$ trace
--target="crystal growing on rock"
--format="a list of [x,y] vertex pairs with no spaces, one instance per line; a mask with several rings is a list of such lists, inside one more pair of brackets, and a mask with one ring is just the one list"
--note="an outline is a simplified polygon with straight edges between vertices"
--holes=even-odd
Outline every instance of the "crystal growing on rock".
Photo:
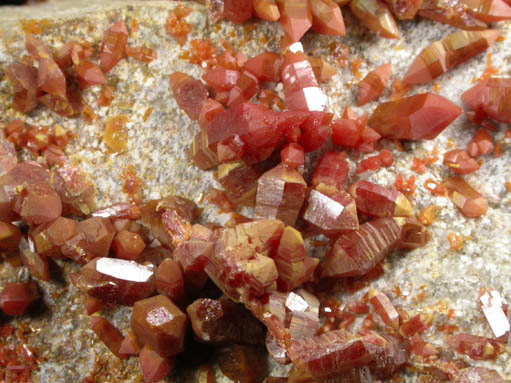
[[258,18],[263,19],[269,21],[277,21],[280,17],[280,13],[277,5],[275,0],[253,0],[253,10],[255,14]]
[[33,305],[36,302],[41,298],[36,282],[24,282],[22,283],[6,283],[0,293],[0,309],[7,315],[24,315]]
[[125,55],[125,50],[128,37],[128,32],[125,23],[121,20],[116,23],[104,33],[103,41],[100,52],[101,69],[105,73],[109,72]]
[[12,105],[14,109],[22,113],[27,113],[34,109],[38,105],[38,101],[37,97],[39,93],[37,83],[37,69],[33,66],[20,62],[15,62],[6,67],[5,71],[6,77],[13,89],[13,96]]
[[387,295],[386,294],[371,288],[368,295],[369,301],[373,307],[373,308],[383,321],[386,325],[396,329],[399,327],[399,314]]
[[259,178],[258,183],[254,216],[261,219],[279,219],[287,225],[294,225],[304,201],[307,185],[300,173],[284,164],[281,164],[276,167],[266,172]]
[[458,353],[464,354],[475,360],[491,360],[496,358],[500,354],[502,345],[496,340],[464,333],[460,333],[448,337],[446,341],[449,346]]
[[346,232],[358,229],[357,205],[352,197],[347,193],[341,190],[330,195],[329,190],[322,192],[320,190],[312,189],[308,196],[302,216],[304,220],[320,230],[324,234],[328,236],[334,236]]
[[266,359],[262,353],[260,353],[258,349],[252,346],[242,345],[234,345],[219,350],[218,355],[218,365],[222,373],[228,378],[234,381],[241,383],[261,382],[268,373],[268,364]]
[[25,186],[16,197],[14,201],[13,209],[28,225],[36,225],[53,221],[61,215],[62,211],[62,204],[59,196],[48,182],[42,182],[40,183],[36,183]]
[[392,69],[391,62],[383,65],[379,66],[367,74],[362,80],[359,84],[358,99],[357,104],[361,106],[380,97],[383,92],[387,86],[389,81],[392,74]]
[[436,78],[442,74],[481,53],[494,44],[500,33],[496,30],[486,30],[484,31],[458,31],[438,41],[436,41],[421,51],[410,67],[403,80],[406,84],[425,84]]
[[59,195],[61,199],[63,207],[62,212],[63,215],[87,215],[96,210],[96,203],[95,188],[93,183],[88,174],[78,166],[74,166],[69,163],[53,171],[51,177],[51,182],[56,191]]
[[390,8],[392,12],[398,19],[403,20],[410,20],[414,18],[420,8],[423,1],[421,0],[384,0]]
[[484,30],[488,28],[487,24],[480,20],[479,20],[468,11],[467,7],[462,1],[454,0],[449,1],[437,0],[423,0],[419,10],[418,15],[441,23],[448,24],[460,29],[469,30]]
[[332,0],[309,0],[309,3],[312,15],[312,29],[318,33],[327,35],[344,36],[345,34],[345,27],[343,18],[340,7]]
[[179,107],[193,120],[198,120],[203,104],[207,101],[208,95],[208,91],[201,81],[197,80],[182,72],[175,72],[170,75],[170,83],[173,95]]
[[236,304],[228,299],[222,298],[216,300],[205,298],[199,298],[186,308],[195,335],[200,341],[209,343],[220,344],[228,343],[247,344],[262,344],[265,334],[265,329],[257,319],[246,309],[242,305]]
[[473,87],[463,93],[461,97],[464,103],[468,105],[479,117],[481,121],[488,116],[500,122],[507,123],[511,123],[511,106],[510,102],[511,86],[511,79],[507,78],[490,78],[482,81]]
[[176,306],[172,302],[169,298],[163,295],[158,295],[153,297],[137,301],[134,305],[131,320],[131,328],[140,344],[151,348],[160,355],[170,357],[178,354],[183,350],[185,334],[188,322],[187,316]]
[[125,356],[119,352],[120,348],[123,341],[123,337],[119,330],[109,321],[105,318],[95,315],[90,317],[91,328],[94,332],[108,348],[113,354],[119,358],[123,358]]
[[122,230],[115,235],[112,245],[112,249],[116,257],[121,259],[130,260],[136,260],[145,248],[145,244],[142,237],[138,233],[134,233],[127,230]]
[[398,222],[393,218],[379,218],[360,225],[359,229],[342,235],[337,239],[327,255],[322,266],[322,277],[343,277],[364,275],[381,261],[394,249],[401,234],[401,228]]
[[278,21],[282,26],[287,36],[294,42],[298,42],[312,25],[312,17],[311,8],[308,0],[283,0],[281,1],[277,1],[277,3],[281,17]]
[[156,270],[155,277],[155,286],[158,293],[168,296],[173,302],[179,302],[183,299],[185,292],[183,274],[180,264],[175,260],[171,258],[167,258],[162,261]]
[[333,194],[344,189],[344,185],[349,175],[349,166],[346,160],[346,153],[332,152],[328,152],[319,160],[312,174],[310,183],[312,187],[323,190],[328,189]]
[[488,208],[486,199],[479,193],[475,190],[460,177],[452,177],[444,180],[444,185],[448,192],[450,198],[455,205],[465,217],[472,218],[476,218],[486,214]]
[[461,115],[462,109],[448,100],[440,96],[430,93],[423,93],[393,101],[387,102],[379,105],[369,119],[369,125],[384,137],[393,139],[417,140],[422,139],[433,139],[445,129],[449,125]]
[[118,304],[131,306],[138,301],[152,295],[155,291],[154,278],[154,273],[155,269],[153,265],[142,265],[132,261],[110,258],[95,258],[84,266],[81,271],[78,281],[78,288],[94,298],[100,299],[108,303]]
[[29,237],[28,239],[22,238],[19,245],[19,254],[22,261],[29,271],[31,275],[35,278],[45,281],[49,281],[50,279],[49,268],[48,261],[45,255],[36,253],[35,247],[33,242]]
[[244,68],[250,72],[257,77],[259,81],[264,82],[280,82],[282,63],[283,65],[283,60],[282,56],[271,52],[264,52],[250,59],[244,64]]
[[399,191],[366,181],[359,181],[352,185],[348,190],[350,194],[354,197],[356,204],[356,209],[362,213],[372,217],[389,217],[410,216],[412,213],[412,206],[409,200]]
[[443,164],[450,168],[454,173],[459,174],[469,174],[477,171],[480,167],[479,163],[475,159],[471,158],[467,152],[461,149],[455,149],[448,152],[444,153],[444,157]]
[[146,345],[141,349],[139,356],[140,368],[144,377],[145,381],[149,383],[155,383],[159,382],[171,373],[172,369],[174,365],[174,360],[167,357],[155,351],[150,347]]
[[382,37],[387,38],[400,38],[399,31],[393,16],[386,4],[379,0],[352,0],[349,4],[352,12],[359,20],[366,27]]

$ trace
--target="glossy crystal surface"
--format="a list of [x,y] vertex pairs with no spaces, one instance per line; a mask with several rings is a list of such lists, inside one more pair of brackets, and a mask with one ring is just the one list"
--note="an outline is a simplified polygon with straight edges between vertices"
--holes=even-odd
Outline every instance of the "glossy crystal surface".
[[461,97],[464,103],[468,105],[476,114],[481,115],[481,121],[488,116],[500,122],[507,123],[511,123],[511,106],[510,102],[511,86],[511,79],[507,78],[490,78],[482,81],[473,87],[463,93]]
[[470,218],[476,218],[486,214],[488,208],[486,199],[478,192],[474,189],[460,177],[452,177],[444,180],[444,185],[448,192],[450,199],[465,217]]
[[0,293],[0,309],[7,315],[24,315],[31,307],[31,306],[41,298],[36,282],[25,282],[23,283],[6,283],[3,287]]
[[198,120],[202,106],[206,101],[208,97],[208,91],[201,81],[197,80],[182,72],[175,72],[170,75],[170,83],[173,95],[180,109],[182,109],[188,116],[191,120]]
[[103,42],[101,47],[100,56],[101,68],[105,74],[110,71],[125,55],[125,50],[128,37],[128,31],[124,22],[121,20],[116,23],[104,33]]
[[312,15],[312,29],[318,33],[328,35],[345,36],[345,27],[343,18],[340,7],[332,0],[309,0],[310,7]]
[[352,0],[349,5],[351,10],[363,25],[380,36],[386,38],[400,38],[400,34],[393,16],[386,4],[379,0]]
[[361,106],[380,97],[383,92],[387,86],[391,76],[392,72],[392,68],[391,63],[387,63],[380,66],[369,72],[362,80],[359,84],[358,99],[357,104]]
[[120,348],[123,341],[123,337],[119,330],[109,321],[105,318],[95,315],[90,317],[91,328],[94,332],[108,348],[113,354],[119,358],[123,358],[125,356],[120,353]]

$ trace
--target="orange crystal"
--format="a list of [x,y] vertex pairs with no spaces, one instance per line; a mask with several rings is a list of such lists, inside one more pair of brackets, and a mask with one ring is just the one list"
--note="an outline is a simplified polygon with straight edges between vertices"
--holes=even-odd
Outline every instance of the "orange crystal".
[[386,4],[379,0],[352,0],[350,3],[350,8],[361,23],[374,32],[385,38],[400,38],[399,31],[393,16]]
[[486,199],[469,185],[460,177],[453,177],[445,180],[444,184],[449,194],[450,199],[465,217],[472,218],[476,218],[485,214],[488,208]]

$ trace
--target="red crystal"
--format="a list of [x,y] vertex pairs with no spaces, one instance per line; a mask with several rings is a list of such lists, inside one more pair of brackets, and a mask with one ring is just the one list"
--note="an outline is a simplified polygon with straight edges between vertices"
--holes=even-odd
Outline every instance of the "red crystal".
[[281,164],[276,167],[266,172],[259,178],[256,199],[256,205],[254,211],[254,216],[263,219],[279,219],[287,225],[294,225],[304,201],[307,185],[300,173],[284,164]]
[[440,352],[430,343],[425,342],[419,334],[414,334],[410,339],[410,349],[411,353],[418,355],[424,358],[428,358],[434,356],[435,356]]
[[123,337],[119,330],[110,322],[106,319],[102,317],[98,316],[91,316],[90,318],[91,328],[94,332],[108,348],[113,354],[119,358],[123,358],[125,356],[119,352],[123,339]]
[[345,36],[345,27],[343,18],[340,7],[332,0],[310,0],[309,2],[312,15],[312,29],[321,34],[341,36]]
[[237,70],[227,69],[220,66],[208,70],[202,77],[203,80],[216,91],[219,92],[231,90],[236,84],[240,76],[240,72]]
[[242,23],[251,19],[252,15],[252,0],[223,0],[224,5],[224,9],[223,14],[224,18],[234,23]]
[[391,63],[387,63],[376,68],[365,76],[359,84],[358,100],[357,102],[359,106],[361,106],[380,97],[383,92],[386,88],[392,74],[392,67]]
[[444,180],[444,185],[449,194],[449,197],[455,205],[465,217],[472,218],[476,218],[486,214],[488,208],[486,199],[469,185],[460,177],[452,177]]
[[397,100],[384,103],[378,106],[369,119],[369,125],[384,137],[394,139],[418,140],[421,139],[433,139],[445,129],[449,125],[461,115],[462,109],[448,100],[440,96],[429,93],[424,93]]
[[18,227],[10,223],[4,222],[0,222],[0,250],[5,251],[10,251],[17,250],[20,240],[22,236],[20,231]]
[[159,382],[170,374],[173,368],[174,364],[174,360],[167,357],[155,351],[150,347],[146,345],[141,350],[139,356],[140,367],[145,380],[148,383],[154,383]]
[[246,303],[252,297],[258,297],[275,290],[277,286],[278,271],[274,262],[269,256],[275,252],[285,225],[279,220],[261,220],[238,225],[232,228],[219,229],[215,235],[216,241],[214,253],[209,257],[209,261],[205,268],[208,275],[223,292],[234,301]]
[[43,156],[46,160],[49,165],[56,165],[63,166],[67,161],[67,157],[63,151],[56,145],[50,144],[47,148],[43,150],[42,154]]
[[303,213],[303,219],[317,228],[324,234],[328,236],[334,236],[346,232],[358,229],[357,206],[354,199],[347,192],[341,191],[330,194],[328,190],[322,193],[321,189],[313,189],[310,192],[306,202],[306,207]]
[[411,337],[416,334],[421,333],[425,331],[430,328],[433,322],[433,315],[423,314],[425,313],[420,313],[407,320],[401,324],[400,329],[401,334],[407,337]]
[[322,267],[322,277],[343,277],[364,275],[381,261],[394,249],[401,234],[401,228],[398,222],[393,218],[380,218],[360,225],[358,230],[341,235],[335,242],[328,254]]
[[187,326],[187,316],[164,295],[158,295],[153,297],[137,301],[134,305],[131,320],[131,328],[140,344],[150,347],[162,356],[173,356],[179,353],[183,350],[185,334]]
[[492,23],[511,19],[511,8],[506,1],[502,0],[465,0],[461,2],[466,5],[469,13],[474,16],[478,19],[484,22],[488,23]]
[[197,80],[182,72],[175,72],[170,75],[170,83],[173,95],[180,109],[182,109],[188,116],[192,120],[198,120],[202,107],[206,103],[208,96],[208,91],[201,81]]
[[387,38],[400,38],[400,34],[393,16],[386,4],[379,0],[352,0],[349,5],[351,10],[363,25],[382,37]]
[[199,122],[201,129],[206,129],[206,126],[219,114],[225,110],[224,106],[213,99],[209,98],[203,105],[199,117]]
[[319,112],[311,112],[309,116],[301,126],[302,134],[298,142],[303,146],[305,152],[311,152],[318,149],[323,145],[325,141],[329,139],[332,134],[332,130],[330,126],[331,119],[333,115],[329,113]]
[[107,257],[115,234],[115,230],[110,221],[104,218],[92,217],[78,223],[78,232],[84,235],[85,241],[84,249],[89,255],[89,260],[96,257]]
[[42,183],[36,183],[25,186],[17,196],[14,202],[13,210],[29,225],[36,225],[53,221],[61,215],[62,211],[62,204],[58,194],[55,191],[46,181]]
[[371,288],[369,291],[369,301],[373,307],[373,308],[383,321],[386,325],[396,329],[399,327],[399,314],[387,295]]
[[442,74],[466,61],[474,56],[481,53],[494,44],[500,33],[495,30],[486,30],[484,31],[459,31],[452,34],[439,41],[436,41],[421,51],[410,67],[403,80],[406,84],[425,84],[436,78]]
[[283,60],[282,56],[271,52],[264,52],[248,60],[244,65],[244,68],[256,76],[259,81],[264,82],[280,82],[281,71]]
[[277,1],[281,17],[278,21],[282,26],[287,36],[294,42],[299,41],[312,25],[312,15],[309,2],[306,0],[284,0],[280,1]]
[[105,73],[109,72],[125,55],[125,50],[128,37],[128,32],[125,23],[121,20],[116,23],[104,33],[103,41],[100,52],[101,69]]
[[464,333],[460,333],[448,337],[446,341],[449,346],[457,352],[466,355],[475,360],[493,360],[501,353],[501,345],[498,341],[484,337],[472,335]]
[[78,287],[92,297],[111,303],[131,306],[138,301],[152,295],[155,291],[154,280],[154,265],[141,265],[133,261],[129,261],[111,258],[96,258],[85,265],[82,269],[78,281]]
[[488,116],[500,122],[507,123],[511,123],[511,107],[509,94],[511,94],[511,79],[507,78],[489,78],[481,82],[463,93],[461,97],[464,103],[468,105],[475,113],[480,114],[484,117]]
[[403,20],[410,20],[414,18],[420,8],[423,1],[421,0],[385,0],[387,4],[390,8],[392,12],[398,19]]
[[58,217],[56,220],[38,226],[29,232],[30,236],[34,243],[37,253],[43,255],[58,258],[61,256],[60,247],[68,240],[78,234],[77,224],[74,220],[62,217]]
[[284,87],[285,99],[288,109],[300,111],[316,111],[323,112],[326,106],[326,96],[320,88],[312,67],[308,60],[307,56],[301,52],[291,53],[293,52],[287,52],[284,59],[281,76]]
[[360,181],[349,187],[349,193],[355,198],[357,211],[372,217],[410,216],[412,213],[412,206],[409,200],[400,192],[394,189],[387,188],[367,181]]
[[155,284],[157,292],[170,298],[174,302],[179,302],[183,299],[185,292],[183,274],[180,264],[176,260],[169,258],[163,260],[156,270],[155,277]]
[[418,14],[423,17],[439,22],[451,25],[457,28],[467,30],[484,30],[489,27],[483,22],[479,20],[468,12],[466,5],[461,2],[456,0],[447,2],[440,0],[423,0],[420,8]]
[[78,76],[78,80],[81,88],[84,89],[90,86],[99,85],[103,85],[106,81],[105,77],[99,66],[89,61],[82,61],[75,67]]
[[455,383],[504,383],[507,381],[495,370],[483,367],[468,367],[460,370],[456,377]]
[[230,90],[228,99],[227,100],[227,106],[230,107],[241,104],[250,100],[254,95],[258,93],[259,89],[259,81],[256,76],[248,71],[242,71],[240,76],[237,82],[235,87]]
[[228,343],[247,344],[262,344],[265,333],[265,329],[257,319],[252,316],[250,312],[241,305],[234,303],[226,298],[221,298],[217,300],[202,298],[195,301],[186,308],[195,335],[200,341],[209,343],[220,344]]
[[41,298],[36,282],[25,282],[23,283],[6,283],[3,288],[0,294],[0,309],[7,315],[24,315],[31,307],[36,302]]
[[481,289],[479,295],[479,300],[481,308],[490,326],[495,337],[500,339],[504,339],[509,336],[510,328],[510,322],[503,307],[504,307],[503,300],[499,292],[491,288],[486,287]]
[[32,56],[32,57],[38,61],[38,77],[37,82],[40,89],[50,94],[65,97],[66,95],[66,78],[56,63],[50,50],[45,45],[43,42],[36,38],[31,34],[26,34],[26,49]]
[[29,237],[28,239],[22,238],[19,245],[19,254],[22,261],[29,271],[32,277],[45,281],[49,281],[50,279],[49,268],[48,261],[45,255],[36,253],[35,248],[33,241]]
[[5,71],[6,77],[13,89],[13,98],[12,105],[14,109],[22,113],[27,113],[34,109],[38,105],[38,101],[37,97],[39,92],[37,82],[37,69],[33,66],[20,62],[15,62],[6,67]]
[[494,148],[493,140],[489,133],[485,129],[481,129],[476,132],[471,140],[467,145],[467,149],[466,150],[468,154],[472,157],[477,157],[482,155],[486,155],[492,152]]
[[295,169],[299,169],[304,166],[305,156],[303,147],[298,144],[294,143],[290,143],[285,147],[281,150],[281,162],[284,163],[291,168]]
[[332,66],[326,62],[323,58],[319,57],[308,57],[308,60],[312,67],[315,75],[319,83],[324,83],[328,82],[330,78],[337,74],[337,70]]
[[127,56],[133,58],[137,60],[145,63],[149,63],[153,61],[158,58],[157,51],[149,47],[145,46],[135,46],[137,47],[126,46],[125,51]]
[[91,215],[93,217],[107,218],[118,219],[122,219],[135,220],[141,218],[141,211],[139,206],[129,203],[117,203],[104,208],[99,209],[94,211]]
[[119,353],[124,356],[138,355],[140,351],[141,347],[138,343],[134,334],[130,329],[127,334],[124,338],[119,349]]
[[63,208],[62,215],[87,215],[96,210],[96,205],[95,188],[88,174],[82,170],[79,166],[75,166],[67,164],[53,171],[52,181],[52,185],[61,198]]
[[344,152],[340,153],[336,152],[328,152],[319,161],[311,177],[311,186],[319,190],[324,190],[326,189],[331,190],[331,194],[344,189],[344,185],[349,175],[349,166],[346,160],[346,155]]
[[142,238],[139,234],[131,232],[127,230],[122,230],[115,235],[112,245],[112,249],[116,257],[121,259],[130,260],[136,260],[145,248],[145,244]]
[[456,149],[445,153],[443,163],[455,173],[458,174],[469,174],[474,172],[478,170],[480,166],[477,161],[470,157],[466,151],[460,149]]
[[142,222],[149,227],[153,236],[161,242],[165,246],[172,249],[189,238],[192,226],[191,222],[195,220],[198,215],[198,209],[193,201],[180,197],[175,196],[171,196],[158,200],[148,201],[142,208]]
[[427,242],[431,239],[431,234],[424,225],[414,218],[407,218],[400,221],[401,229],[401,235],[399,240],[396,246],[400,249],[413,249],[425,246]]
[[306,256],[305,245],[301,233],[295,229],[288,226],[283,231],[276,254],[273,257],[279,275],[278,284],[279,289],[285,291],[289,291],[293,290],[305,282],[313,278],[314,271],[320,260]]

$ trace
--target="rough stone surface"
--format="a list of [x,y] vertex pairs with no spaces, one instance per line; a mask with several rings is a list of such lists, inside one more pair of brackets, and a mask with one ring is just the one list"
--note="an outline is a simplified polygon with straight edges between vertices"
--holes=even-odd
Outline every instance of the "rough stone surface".
[[[98,206],[105,206],[123,199],[121,173],[128,164],[134,165],[143,182],[144,199],[156,199],[173,192],[196,201],[214,184],[212,171],[205,173],[190,165],[187,158],[187,148],[199,127],[179,110],[170,90],[168,75],[174,71],[183,71],[197,78],[202,74],[201,68],[178,58],[188,43],[181,47],[164,30],[167,13],[177,5],[173,1],[56,0],[34,7],[2,7],[0,14],[0,126],[19,117],[34,125],[61,125],[78,135],[66,149],[66,153],[93,176],[98,190]],[[434,326],[425,334],[433,344],[443,345],[444,336],[435,329],[447,321],[448,309],[453,308],[456,317],[448,322],[457,324],[463,332],[491,337],[491,331],[478,306],[477,299],[480,285],[496,288],[509,301],[511,297],[511,193],[506,193],[505,182],[511,178],[511,152],[509,139],[505,144],[502,158],[488,156],[479,171],[465,178],[489,200],[488,213],[479,219],[465,219],[447,198],[434,196],[422,186],[427,179],[441,180],[449,175],[449,171],[438,161],[422,176],[409,170],[413,157],[423,157],[435,147],[442,153],[451,149],[450,140],[463,149],[477,129],[462,116],[433,141],[406,143],[404,152],[394,152],[395,164],[389,168],[363,174],[369,181],[391,186],[399,170],[406,178],[414,173],[418,188],[412,199],[416,212],[431,204],[442,208],[432,226],[433,240],[424,248],[387,258],[388,270],[372,287],[389,294],[394,303],[410,311],[437,312]],[[107,74],[107,83],[115,89],[111,108],[99,108],[96,102],[102,88],[90,87],[84,93],[87,103],[100,118],[89,124],[82,119],[65,119],[40,107],[27,116],[17,113],[10,107],[12,94],[2,69],[23,54],[24,41],[20,20],[48,18],[48,25],[40,36],[50,47],[57,47],[72,39],[89,41],[98,48],[105,30],[121,18],[129,25],[132,18],[138,21],[138,32],[129,34],[128,45],[146,44],[157,50],[158,59],[147,65],[134,60],[123,60]],[[39,317],[13,319],[14,324],[27,323],[33,331],[27,335],[28,343],[38,349],[43,359],[33,381],[63,383],[81,381],[96,369],[101,382],[143,382],[136,357],[122,361],[111,355],[103,344],[92,333],[83,303],[85,298],[65,277],[62,281],[40,282],[46,309]],[[338,74],[322,87],[328,98],[330,111],[339,118],[346,104],[356,105],[357,92],[356,79],[349,66],[341,69],[332,57],[332,41],[350,46],[351,59],[361,58],[360,72],[362,76],[379,65],[391,61],[396,74],[404,74],[414,58],[425,46],[455,31],[452,27],[423,20],[399,24],[402,40],[379,39],[361,27],[347,12],[345,18],[347,38],[307,34],[302,41],[307,53],[313,56],[326,55],[328,62],[338,69]],[[203,7],[193,3],[186,3],[196,11],[187,17],[193,28],[188,40],[208,36],[219,45],[220,38],[225,38],[238,49],[247,28],[229,23],[209,24]],[[482,54],[439,78],[438,93],[461,106],[460,93],[472,86],[472,78],[481,75],[486,66],[486,54]],[[277,23],[257,22],[241,49],[249,58],[267,49],[276,52],[283,32]],[[127,151],[121,155],[110,155],[102,139],[106,118],[119,114],[129,114]],[[492,55],[494,67],[501,68],[500,75],[509,76],[508,66],[511,59],[511,24],[498,22],[495,26],[506,39],[488,50]],[[0,284],[29,279],[26,268],[14,269],[5,262],[0,265]],[[108,319],[125,334],[129,326],[130,307],[108,311]],[[227,215],[217,215],[215,207],[199,203],[204,208],[203,221],[225,222]],[[460,233],[464,239],[462,251],[449,251],[448,232]],[[169,381],[193,381],[198,369],[182,371],[176,364],[176,372]],[[495,365],[501,373],[511,376],[511,359],[508,353],[498,358]],[[78,269],[74,264],[59,261],[65,275]],[[398,298],[392,294],[392,286],[400,285],[404,297]],[[314,152],[305,162],[309,169],[319,156]],[[355,111],[372,111],[378,103],[372,102]],[[473,366],[493,367],[491,363],[466,360]],[[431,91],[432,85],[414,87],[414,92]],[[418,376],[408,372],[405,377],[408,382],[417,382]],[[421,286],[427,286],[423,301],[413,299],[422,291]],[[278,376],[283,372],[273,363],[272,375]],[[154,109],[145,123],[143,117],[149,106]],[[391,92],[387,89],[379,101],[387,101]],[[218,382],[229,382],[217,370]],[[349,160],[352,172],[357,164]],[[496,139],[503,139],[503,128]],[[361,297],[367,290],[361,290],[356,296]],[[357,180],[350,177],[349,184]]]

